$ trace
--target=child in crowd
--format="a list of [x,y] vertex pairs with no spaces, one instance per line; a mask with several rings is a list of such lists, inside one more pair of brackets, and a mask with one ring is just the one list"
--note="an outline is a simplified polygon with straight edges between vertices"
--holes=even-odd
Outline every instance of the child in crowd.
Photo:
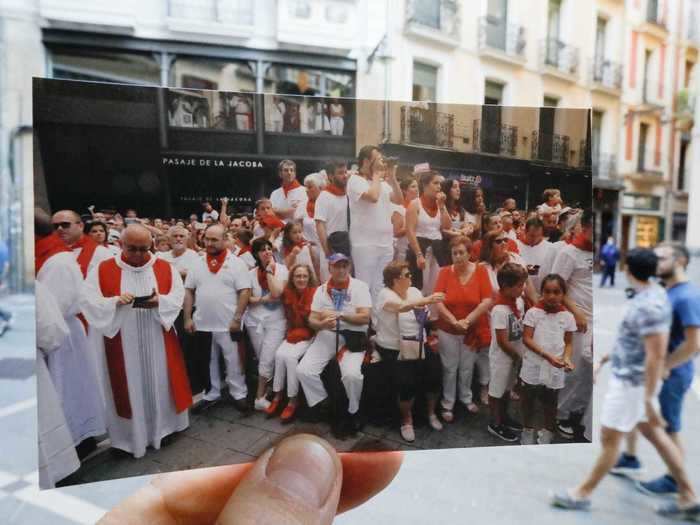
[[247,229],[241,229],[234,234],[234,239],[237,250],[233,252],[244,261],[250,270],[256,266],[256,262],[252,254],[251,242],[253,235],[251,231]]
[[489,397],[490,421],[487,431],[504,441],[513,442],[518,440],[517,432],[522,430],[522,426],[507,415],[508,402],[511,390],[515,383],[517,366],[521,361],[523,352],[522,343],[522,325],[525,309],[525,305],[522,297],[528,274],[524,267],[515,263],[507,263],[498,271],[497,279],[500,289],[490,315],[491,331],[491,344],[489,352],[490,370]]
[[290,221],[285,226],[283,230],[282,241],[282,247],[283,263],[287,268],[291,268],[296,265],[301,264],[309,266],[313,271],[313,276],[317,281],[320,275],[319,261],[316,252],[312,252],[310,243],[304,239],[303,232],[303,224],[299,221]]
[[169,252],[171,248],[168,236],[164,235],[158,235],[155,240],[155,247],[156,253],[160,253]]
[[[572,370],[572,335],[577,329],[574,317],[562,304],[567,288],[564,279],[556,274],[549,274],[542,280],[541,287],[542,301],[527,311],[523,323],[523,342],[526,348],[520,374],[523,385],[521,392],[521,408],[524,428],[521,437],[521,445],[551,443],[555,431],[558,397],[558,392],[564,385],[565,373]],[[542,403],[544,416],[544,428],[536,429],[534,425],[534,406],[537,399]]]
[[543,203],[537,207],[540,215],[550,213],[557,215],[562,211],[562,199],[560,190],[555,188],[547,189],[543,192]]

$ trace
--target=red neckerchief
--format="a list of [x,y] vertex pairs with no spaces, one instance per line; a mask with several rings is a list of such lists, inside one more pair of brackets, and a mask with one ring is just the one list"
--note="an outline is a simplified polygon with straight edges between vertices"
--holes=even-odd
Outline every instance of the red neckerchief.
[[429,216],[433,218],[437,216],[438,211],[437,200],[434,198],[431,200],[427,198],[424,195],[420,197],[420,201],[423,208]]
[[135,267],[141,267],[148,263],[149,262],[151,257],[150,252],[149,254],[149,258],[144,261],[143,263],[136,265],[127,260],[124,253],[122,253],[121,256],[121,260],[130,266]]
[[216,274],[222,267],[227,255],[227,250],[222,250],[219,254],[213,257],[207,253],[206,256],[206,260],[208,268],[211,273]]
[[69,248],[72,250],[77,248],[81,248],[80,254],[78,255],[77,260],[84,278],[87,276],[88,268],[90,262],[99,244],[89,236],[84,234]]
[[37,275],[44,263],[53,255],[63,252],[69,252],[71,251],[56,233],[53,233],[35,241],[35,271]]
[[284,304],[289,329],[307,327],[307,320],[310,314],[312,300],[317,287],[307,287],[300,293],[298,290],[285,287],[282,298],[283,306]]
[[404,200],[403,204],[404,208],[408,208],[408,207],[410,204],[414,199],[404,199]]
[[570,244],[572,244],[581,250],[589,252],[593,252],[593,245],[591,240],[586,239],[584,234],[581,232],[574,237]]
[[517,306],[517,299],[512,299],[504,297],[500,292],[498,292],[495,300],[494,305],[503,305],[508,306],[518,319],[521,317],[520,312]]
[[239,251],[238,253],[238,257],[241,257],[243,254],[248,253],[252,253],[252,246],[249,244],[245,244],[247,245],[242,246]]
[[289,192],[301,186],[299,182],[295,179],[290,183],[288,184],[283,184],[282,187],[285,197],[286,199],[287,197]]
[[345,196],[346,194],[346,190],[337,186],[336,185],[331,183],[327,185],[324,189],[324,191],[326,191],[336,196]]
[[316,199],[308,199],[306,207],[307,214],[310,218],[314,218],[315,210],[315,205]]
[[552,311],[548,309],[547,308],[542,300],[540,300],[536,305],[535,303],[535,307],[541,309],[547,313],[553,313],[564,312],[568,311],[564,306],[560,304],[558,308],[554,311]]
[[329,278],[329,280],[326,285],[327,294],[332,298],[331,290],[333,289],[342,290],[346,290],[349,288],[350,278],[349,276],[345,282],[340,284],[340,285],[331,283],[333,282]]
[[[267,273],[266,269],[258,267],[257,270],[257,279],[260,286],[265,292],[269,291],[269,287],[267,281]],[[272,270],[274,275],[275,266],[273,266]]]
[[301,241],[293,244],[289,246],[285,246],[283,247],[284,257],[288,256],[292,251],[297,246],[301,249],[308,245],[308,242],[304,240]]

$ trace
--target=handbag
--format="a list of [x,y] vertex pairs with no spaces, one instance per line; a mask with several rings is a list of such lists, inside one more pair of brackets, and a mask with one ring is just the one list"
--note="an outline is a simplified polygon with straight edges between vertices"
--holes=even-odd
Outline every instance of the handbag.
[[398,360],[405,361],[411,361],[420,360],[425,358],[424,351],[424,329],[428,314],[427,308],[417,308],[413,310],[417,322],[419,326],[418,335],[404,336],[400,336],[399,345],[399,353]]

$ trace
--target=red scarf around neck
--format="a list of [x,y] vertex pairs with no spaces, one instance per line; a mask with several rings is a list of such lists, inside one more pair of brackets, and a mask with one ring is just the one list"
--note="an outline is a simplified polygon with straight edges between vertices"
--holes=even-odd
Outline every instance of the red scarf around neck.
[[404,200],[403,204],[404,208],[408,208],[408,207],[410,204],[414,199],[404,199]]
[[52,256],[58,253],[71,251],[56,233],[53,233],[45,237],[35,240],[35,274],[38,274],[44,263]]
[[208,268],[211,273],[216,274],[220,270],[223,265],[227,255],[227,250],[222,250],[219,254],[215,256],[211,256],[210,254],[206,253],[206,260]]
[[543,310],[547,313],[555,313],[568,311],[564,306],[560,304],[558,308],[556,310],[552,311],[547,308],[545,304],[541,299],[536,305],[535,303],[535,307]]
[[238,255],[240,258],[243,254],[248,253],[252,253],[252,247],[250,244],[246,244],[248,245],[241,246],[239,250]]
[[310,339],[313,333],[308,326],[307,320],[310,314],[312,302],[316,287],[308,287],[300,292],[295,289],[285,288],[282,299],[285,308],[286,318],[288,323],[287,340],[291,344]]
[[345,188],[341,188],[332,183],[327,185],[324,189],[324,191],[326,191],[336,196],[345,196],[346,192]]
[[[257,279],[260,286],[264,292],[269,291],[269,287],[267,281],[267,272],[265,268],[257,267]],[[273,275],[275,270],[275,266],[273,265],[272,269]]]
[[306,207],[307,214],[310,218],[314,218],[315,212],[315,205],[316,199],[308,199]]
[[308,245],[308,242],[304,240],[301,241],[297,243],[294,243],[288,246],[283,246],[283,253],[284,257],[288,256],[292,251],[295,247],[299,247],[301,249]]
[[282,188],[286,199],[288,197],[288,193],[293,190],[301,186],[301,185],[295,178],[291,183],[287,184],[282,184]]
[[437,200],[434,198],[430,199],[423,195],[420,197],[420,201],[423,208],[429,216],[433,218],[437,216],[438,211]]
[[582,232],[575,236],[571,242],[573,245],[581,250],[591,252],[593,251],[593,245],[591,240],[586,239],[584,233]]
[[77,242],[70,247],[71,249],[81,248],[81,251],[77,258],[77,260],[84,278],[87,276],[89,264],[94,254],[97,247],[100,245],[89,236],[83,233]]
[[348,277],[345,282],[344,282],[340,284],[333,283],[333,281],[329,280],[326,285],[326,289],[328,294],[332,299],[331,289],[343,290],[347,290],[349,287],[350,281],[350,277]]
[[517,299],[513,299],[505,297],[498,291],[494,305],[504,305],[509,307],[516,317],[516,318],[520,319],[521,315],[520,311],[517,306]]

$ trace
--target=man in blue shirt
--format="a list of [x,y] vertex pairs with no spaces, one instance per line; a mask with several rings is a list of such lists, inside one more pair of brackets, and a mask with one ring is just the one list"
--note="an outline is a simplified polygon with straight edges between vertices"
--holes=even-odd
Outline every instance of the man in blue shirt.
[[600,261],[602,268],[603,275],[601,280],[600,287],[603,288],[609,277],[612,288],[615,286],[615,272],[617,263],[620,257],[620,253],[616,245],[612,236],[609,236],[605,245],[601,248],[600,255]]
[[[667,294],[673,310],[673,314],[666,365],[667,372],[659,396],[662,416],[666,422],[666,431],[682,452],[683,448],[680,438],[682,404],[693,380],[694,372],[693,358],[700,352],[700,288],[689,281],[686,272],[690,257],[688,251],[683,245],[675,243],[664,243],[654,249],[659,261],[657,275],[666,286]],[[650,495],[676,495],[678,491],[677,483],[669,473],[647,482],[637,481],[636,485],[639,490]],[[636,456],[636,436],[629,436],[627,450],[620,458],[612,472],[621,475],[638,475],[641,471],[641,465]]]

